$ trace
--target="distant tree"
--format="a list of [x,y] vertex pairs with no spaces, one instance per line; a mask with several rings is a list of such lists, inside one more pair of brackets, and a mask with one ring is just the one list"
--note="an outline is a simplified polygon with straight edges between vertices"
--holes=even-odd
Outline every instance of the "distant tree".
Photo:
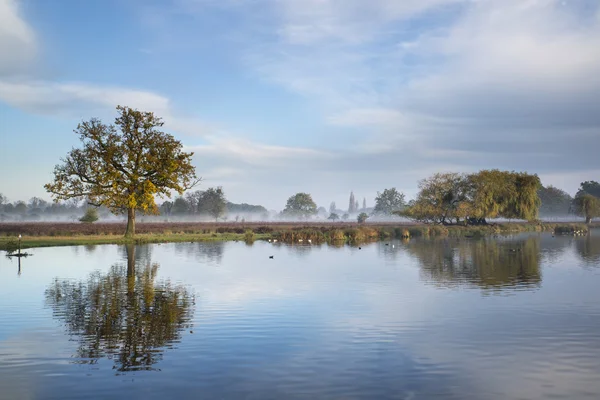
[[326,211],[325,207],[318,207],[317,211],[317,215],[321,218],[326,218],[328,214],[327,213],[327,209]]
[[200,210],[202,207],[201,203],[202,199],[203,192],[201,191],[193,191],[195,192],[190,192],[186,193],[185,198],[186,201],[188,205],[188,210],[187,212],[191,214],[195,214],[200,213]]
[[224,214],[226,210],[226,201],[224,192],[220,186],[215,188],[210,188],[203,192],[201,198],[200,203],[200,213],[206,213],[212,216],[216,220]]
[[15,206],[11,203],[6,203],[4,206],[4,212],[8,214],[12,214],[15,213]]
[[160,209],[160,213],[167,216],[171,215],[174,205],[174,203],[170,201],[164,201],[161,205],[159,209]]
[[34,209],[41,209],[46,207],[47,206],[47,202],[44,200],[40,198],[36,197],[32,197],[29,201],[29,205],[28,203],[29,208]]
[[0,195],[0,209],[2,209],[2,208],[7,201],[7,199],[1,192]]
[[342,216],[343,221],[344,220],[348,220],[349,219],[349,215],[348,213],[344,213]]
[[229,213],[242,213],[261,214],[268,213],[267,209],[263,206],[259,205],[252,205],[244,203],[238,204],[227,201],[226,208]]
[[362,209],[365,210],[367,209],[366,198],[363,198],[363,204]]
[[538,193],[541,203],[539,213],[545,215],[565,215],[569,212],[573,199],[569,194],[562,190],[550,185],[546,187],[542,186],[539,188]]
[[357,220],[358,223],[363,223],[370,217],[365,213],[363,212],[358,215]]
[[339,219],[339,215],[336,213],[331,213],[328,218],[330,221],[331,219],[333,223],[334,222]]
[[306,218],[313,215],[317,213],[317,207],[312,198],[310,194],[304,193],[298,193],[289,198],[287,202],[286,206],[283,212],[286,215]]
[[590,194],[584,192],[578,194],[575,198],[573,202],[574,213],[585,218],[587,224],[591,223],[592,219],[595,218],[600,217],[600,198],[594,196]]
[[350,193],[349,204],[348,213],[351,214],[352,214],[357,211],[356,210],[355,208],[356,206],[355,198],[353,192]]
[[17,201],[17,202],[14,207],[14,212],[18,214],[25,215],[27,212],[27,206],[25,202],[21,201]]
[[406,206],[405,199],[405,195],[402,193],[397,191],[395,187],[390,189],[385,189],[382,193],[378,192],[375,201],[375,206],[373,212],[375,214],[386,215],[390,215],[394,212],[400,211]]
[[599,183],[595,181],[585,181],[580,184],[580,188],[577,193],[577,195],[583,194],[587,193],[598,198],[600,198],[600,183]]
[[175,199],[175,200],[172,207],[172,213],[176,215],[181,215],[189,213],[189,203],[184,197],[180,196]]
[[336,204],[335,202],[331,202],[329,209],[330,214],[331,214],[335,213],[337,208],[336,209]]
[[88,198],[91,205],[108,207],[114,213],[127,213],[128,219],[125,236],[130,237],[135,235],[135,216],[137,210],[147,213],[155,214],[159,212],[155,200],[156,196],[170,196],[172,190],[180,194],[199,182],[195,174],[195,169],[191,162],[193,153],[184,153],[182,143],[175,140],[173,136],[160,131],[163,121],[151,112],[141,112],[127,107],[117,106],[118,115],[114,125],[105,125],[98,119],[80,123],[75,131],[79,136],[84,148],[71,150],[63,160],[63,164],[55,166],[53,182],[45,185],[46,190],[51,193],[56,200],[66,200],[74,198]]
[[83,217],[78,220],[84,223],[91,223],[95,222],[99,219],[97,209],[91,207],[86,210],[86,211]]

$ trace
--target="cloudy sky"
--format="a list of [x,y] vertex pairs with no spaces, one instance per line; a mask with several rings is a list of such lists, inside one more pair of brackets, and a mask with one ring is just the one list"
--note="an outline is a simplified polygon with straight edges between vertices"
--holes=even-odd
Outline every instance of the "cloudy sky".
[[165,128],[193,152],[198,174],[204,178],[201,188],[222,184],[230,201],[262,204],[272,209],[282,209],[288,196],[300,191],[309,192],[320,206],[334,201],[345,208],[350,190],[371,205],[376,192],[394,186],[411,197],[416,193],[418,180],[440,171],[466,172],[489,167],[538,173],[545,184],[554,184],[574,194],[581,180],[600,180],[600,4],[597,0],[113,0],[91,1],[0,0],[0,191],[13,201],[37,196],[50,199],[41,186],[52,179],[52,167],[79,141],[72,131],[79,121],[96,116],[112,123],[117,103],[155,112],[166,120]]

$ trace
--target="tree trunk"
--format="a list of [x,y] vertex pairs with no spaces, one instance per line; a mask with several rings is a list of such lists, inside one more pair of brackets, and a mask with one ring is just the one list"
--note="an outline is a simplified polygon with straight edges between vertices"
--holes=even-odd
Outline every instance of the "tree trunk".
[[129,208],[128,211],[128,217],[127,226],[126,230],[125,237],[133,237],[135,234],[135,208]]
[[590,217],[586,217],[586,224],[590,224],[592,220],[592,218]]
[[126,244],[127,264],[127,276],[128,294],[133,294],[135,287],[135,251],[136,249],[134,244]]

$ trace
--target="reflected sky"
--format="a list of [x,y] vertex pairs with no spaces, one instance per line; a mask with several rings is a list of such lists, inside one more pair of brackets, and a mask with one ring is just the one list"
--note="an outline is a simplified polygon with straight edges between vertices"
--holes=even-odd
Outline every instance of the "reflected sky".
[[[599,231],[587,237],[553,237],[548,234],[524,234],[496,239],[459,239],[394,241],[365,244],[363,248],[273,244],[257,241],[251,247],[242,242],[186,243],[136,246],[134,254],[124,246],[67,247],[31,250],[34,256],[23,260],[20,277],[16,260],[0,259],[0,398],[128,398],[132,396],[195,398],[201,393],[210,398],[319,398],[510,398],[597,398],[600,394],[600,298]],[[157,341],[149,333],[155,293],[174,294],[174,288],[195,297],[195,305],[185,326],[176,327],[174,335]],[[133,342],[126,338],[153,342],[149,349],[161,353],[149,369],[125,368],[118,355]],[[146,319],[128,319],[127,314],[97,312],[127,302],[127,293],[146,311]],[[113,328],[111,346],[119,351],[106,351],[107,341],[90,340],[99,326],[106,330],[106,322]],[[59,287],[75,300],[68,304],[49,300]],[[129,286],[127,265],[133,257],[136,268],[135,285]],[[68,327],[67,310],[78,310],[75,329]],[[82,345],[100,346],[101,354],[81,353]],[[95,363],[79,363],[78,359],[94,359]],[[176,308],[162,307],[168,314]]]

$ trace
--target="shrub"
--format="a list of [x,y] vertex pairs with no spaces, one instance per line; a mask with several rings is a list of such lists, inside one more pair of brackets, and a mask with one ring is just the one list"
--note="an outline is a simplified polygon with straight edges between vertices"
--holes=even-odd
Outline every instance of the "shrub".
[[244,236],[244,240],[246,243],[250,243],[254,242],[254,233],[252,230],[248,229],[247,231],[246,229]]
[[97,208],[93,208],[89,207],[86,211],[83,217],[79,219],[80,222],[87,223],[91,223],[95,222],[99,219],[98,217],[98,213],[96,209]]

